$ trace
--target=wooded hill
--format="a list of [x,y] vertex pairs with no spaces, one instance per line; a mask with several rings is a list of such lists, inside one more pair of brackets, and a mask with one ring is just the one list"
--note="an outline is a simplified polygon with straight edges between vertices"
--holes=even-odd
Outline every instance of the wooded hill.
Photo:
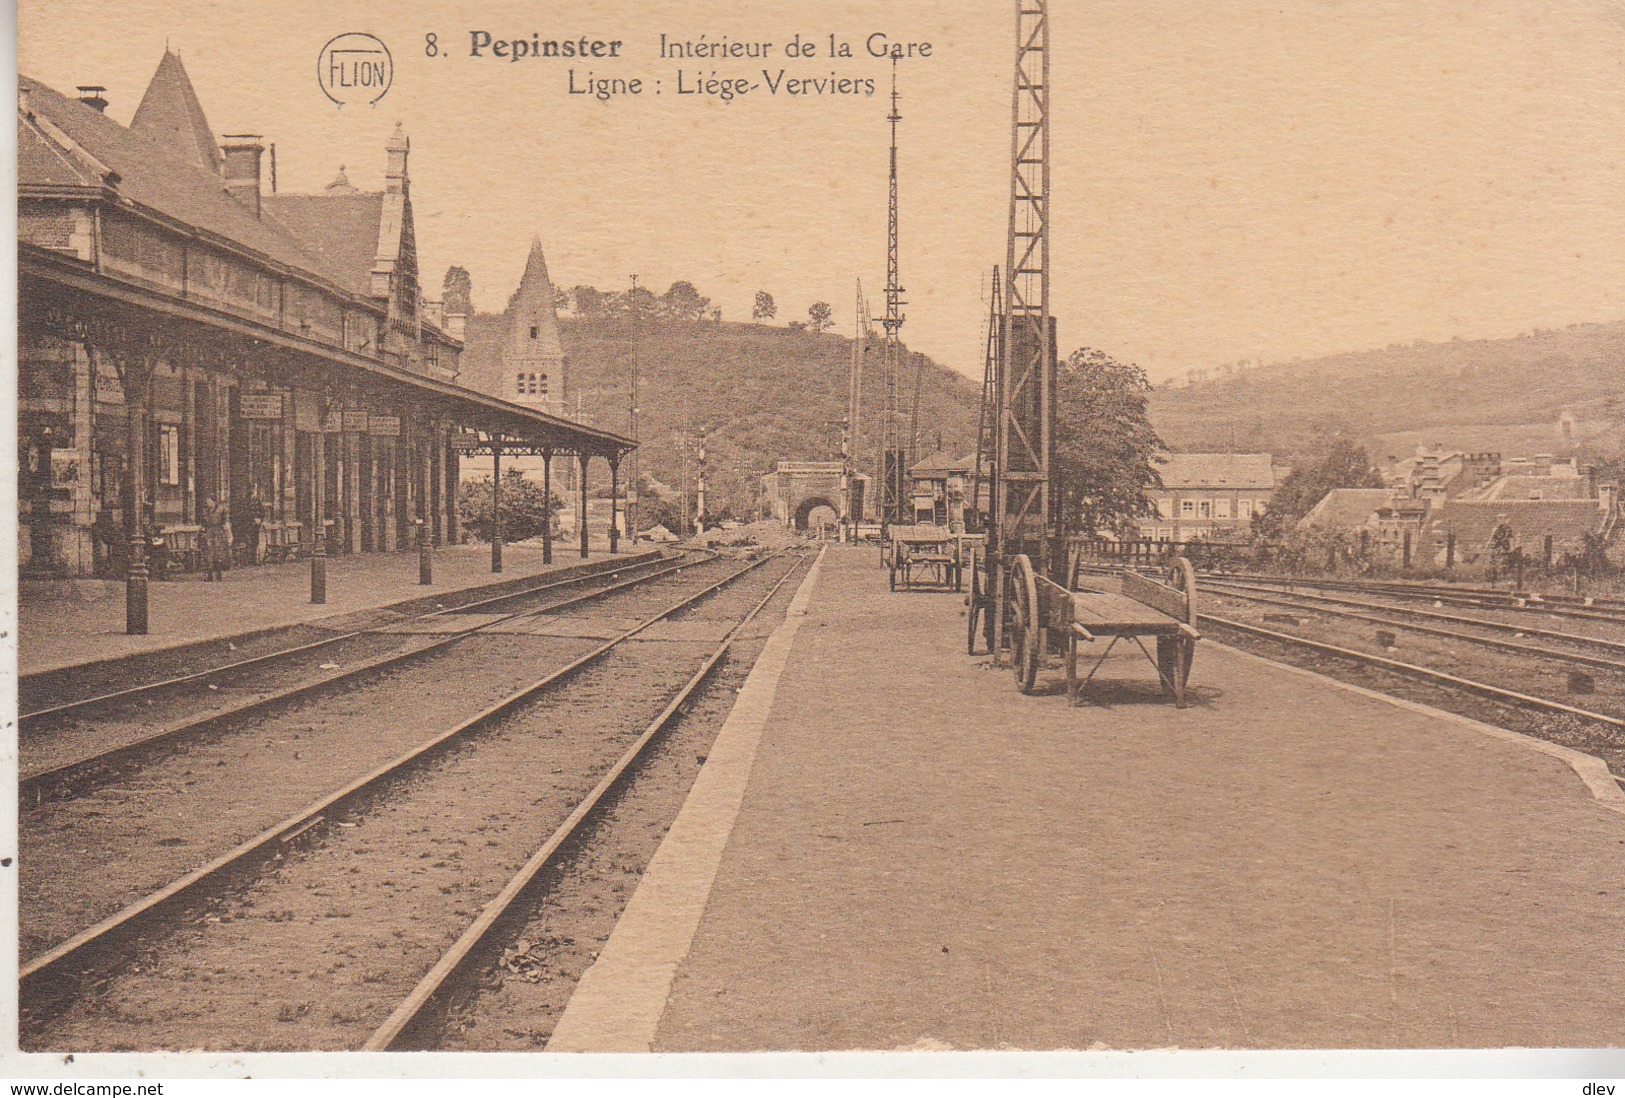
[[[637,327],[642,477],[674,486],[683,481],[682,438],[707,431],[708,510],[754,501],[759,478],[778,460],[824,460],[838,457],[840,421],[846,418],[852,339],[840,335],[764,325],[706,320],[644,319]],[[626,430],[633,328],[625,317],[560,317],[560,331],[570,370],[570,415],[580,395],[582,415],[593,425],[616,431]],[[980,386],[938,363],[904,349],[900,402],[906,412],[911,405],[916,364],[922,365],[919,454],[923,457],[937,449],[938,435],[949,452],[962,456],[975,448]],[[864,364],[861,450],[863,470],[875,475],[879,441],[879,412],[884,402],[883,343],[869,340]]]
[[1176,388],[1159,388],[1150,404],[1154,424],[1172,448],[1188,451],[1271,452],[1289,461],[1316,448],[1316,439],[1341,432],[1367,446],[1378,461],[1391,451],[1410,452],[1418,441],[1470,449],[1539,448],[1556,453],[1565,447],[1556,421],[1566,412],[1576,421],[1573,438],[1601,457],[1625,449],[1625,322],[1573,326],[1509,339],[1418,343],[1379,350],[1268,365]]

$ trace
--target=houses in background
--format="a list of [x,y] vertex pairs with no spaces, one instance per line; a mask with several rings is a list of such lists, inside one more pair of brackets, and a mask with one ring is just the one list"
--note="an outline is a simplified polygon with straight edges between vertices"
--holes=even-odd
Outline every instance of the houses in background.
[[1163,487],[1146,493],[1156,508],[1156,515],[1138,521],[1141,540],[1180,543],[1194,540],[1225,541],[1245,540],[1253,517],[1266,509],[1278,480],[1270,453],[1175,453],[1162,456],[1155,462]]
[[1572,457],[1560,459],[1549,455],[1504,460],[1499,453],[1450,451],[1436,446],[1394,463],[1384,472],[1390,487],[1379,489],[1337,489],[1328,493],[1300,522],[1300,528],[1345,532],[1400,564],[1439,567],[1486,562],[1498,554],[1520,553],[1524,559],[1550,563],[1609,542],[1618,530],[1620,516],[1619,485],[1599,477],[1595,468]]

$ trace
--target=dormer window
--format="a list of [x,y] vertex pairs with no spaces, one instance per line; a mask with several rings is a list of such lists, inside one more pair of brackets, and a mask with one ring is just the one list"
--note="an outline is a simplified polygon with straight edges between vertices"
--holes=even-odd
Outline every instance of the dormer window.
[[531,325],[529,331],[529,338],[535,340],[539,338],[539,326]]

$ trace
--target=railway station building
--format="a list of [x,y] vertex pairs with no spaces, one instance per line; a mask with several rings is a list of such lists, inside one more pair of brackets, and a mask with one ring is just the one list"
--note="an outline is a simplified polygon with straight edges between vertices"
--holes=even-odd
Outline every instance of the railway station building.
[[267,172],[267,144],[257,135],[215,136],[178,55],[166,52],[128,127],[111,119],[97,87],[73,98],[24,76],[18,86],[19,384],[19,564],[24,575],[118,577],[136,536],[164,544],[160,565],[190,567],[208,499],[228,505],[238,564],[308,554],[320,529],[330,554],[387,551],[414,545],[420,520],[435,544],[458,541],[457,490],[462,466],[477,455],[531,453],[618,462],[634,444],[627,438],[573,424],[536,402],[521,403],[459,384],[462,319],[421,293],[408,168],[410,142],[399,127],[385,146],[385,189],[359,192],[342,173],[319,194],[278,194]]

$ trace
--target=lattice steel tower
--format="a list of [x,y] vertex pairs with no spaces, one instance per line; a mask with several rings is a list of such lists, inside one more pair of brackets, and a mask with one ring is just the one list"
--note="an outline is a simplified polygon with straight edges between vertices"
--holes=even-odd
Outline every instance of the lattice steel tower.
[[1017,0],[1017,37],[1012,104],[1011,184],[1004,289],[1004,336],[1000,350],[996,444],[997,509],[990,548],[991,592],[994,598],[995,653],[1003,647],[1006,576],[1017,553],[1032,556],[1040,575],[1052,575],[1051,480],[1056,362],[1055,333],[1050,310],[1050,238],[1048,217],[1050,186],[1050,57],[1047,0]]
[[900,367],[900,346],[898,333],[905,320],[902,308],[906,304],[899,278],[898,162],[897,131],[901,118],[898,107],[897,63],[894,58],[892,68],[891,112],[887,117],[890,127],[890,144],[886,308],[882,323],[885,333],[885,369],[886,397],[881,455],[882,501],[882,520],[885,525],[900,521],[903,513],[903,488],[906,475],[906,454],[900,445],[898,390]]

